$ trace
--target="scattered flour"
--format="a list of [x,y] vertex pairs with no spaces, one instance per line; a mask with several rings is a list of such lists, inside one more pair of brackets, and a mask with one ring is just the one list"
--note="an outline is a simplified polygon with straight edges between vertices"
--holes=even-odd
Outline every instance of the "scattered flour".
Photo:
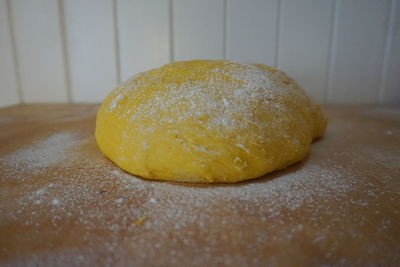
[[60,205],[60,200],[56,199],[54,199],[51,201],[52,205]]
[[10,165],[16,168],[26,171],[37,171],[41,169],[39,168],[44,168],[66,159],[67,155],[66,152],[67,152],[79,143],[79,138],[78,134],[70,132],[62,132],[51,135],[44,139],[39,141],[32,145],[21,149],[16,151],[12,154],[0,160],[1,161],[6,161]]
[[[343,235],[350,235],[357,239],[362,239],[363,235],[357,228],[366,223],[365,218],[349,215],[349,205],[345,203],[351,200],[351,204],[362,208],[377,209],[373,204],[362,198],[350,197],[355,192],[365,191],[370,199],[378,199],[382,192],[373,184],[366,184],[364,189],[353,175],[352,171],[338,165],[333,168],[324,166],[324,161],[314,159],[286,173],[274,174],[270,177],[238,184],[197,185],[143,180],[126,173],[112,165],[72,169],[54,173],[54,178],[46,183],[39,181],[25,184],[27,194],[17,198],[18,210],[2,211],[2,220],[40,229],[42,223],[51,223],[55,233],[63,232],[66,224],[73,223],[79,227],[82,236],[74,236],[87,244],[81,252],[75,252],[76,256],[80,256],[86,264],[92,264],[98,253],[107,254],[107,264],[113,265],[123,260],[123,264],[134,263],[141,265],[148,263],[148,258],[156,258],[161,249],[168,258],[169,264],[187,263],[187,253],[194,253],[191,257],[191,264],[200,266],[215,260],[224,264],[234,262],[243,265],[253,265],[265,261],[257,255],[263,255],[259,249],[270,244],[279,245],[296,240],[305,233],[314,233],[313,244],[323,251],[326,245],[330,248],[325,253],[326,259],[334,256],[336,251],[329,245],[332,229],[339,230],[342,220],[355,219],[353,227],[341,229]],[[243,239],[243,254],[233,254],[229,252],[219,255],[221,244],[232,238]],[[53,150],[48,145],[54,138],[50,137],[34,146],[36,148],[27,150],[31,158],[31,151]],[[381,221],[380,231],[383,233],[391,227],[391,220],[386,218]],[[266,232],[259,232],[260,226],[253,229],[244,227],[248,225],[264,225]],[[57,262],[63,257],[59,250],[50,262]],[[78,140],[68,134],[58,141]],[[74,157],[87,161],[91,161],[77,152]],[[175,250],[183,244],[190,250]],[[97,235],[98,231],[108,232],[107,236]],[[46,260],[36,254],[32,259],[39,256],[38,263]],[[134,251],[146,251],[145,254],[135,254]],[[201,235],[202,244],[196,243]],[[246,238],[257,242],[248,243]],[[270,258],[269,263],[273,263],[275,258]],[[69,160],[58,155],[58,159]],[[64,146],[64,153],[69,149]],[[305,217],[299,217],[302,213]]]
[[[285,120],[293,107],[302,107],[303,111],[311,114],[312,104],[308,108],[309,101],[307,97],[294,81],[286,77],[282,72],[274,70],[266,71],[257,66],[249,64],[236,64],[226,61],[219,65],[211,66],[207,73],[208,79],[204,80],[196,80],[185,77],[185,81],[181,83],[166,83],[165,73],[141,73],[118,86],[112,93],[113,99],[106,108],[107,112],[119,113],[119,116],[127,118],[134,124],[138,122],[137,127],[143,127],[142,130],[151,132],[155,128],[142,123],[144,119],[157,121],[157,125],[178,125],[194,119],[203,127],[208,129],[223,128],[228,131],[240,129],[247,129],[254,125],[262,129],[279,128],[281,133],[286,131],[283,124],[275,119],[267,119],[254,116],[260,109],[270,114],[281,114]],[[145,99],[136,107],[127,109],[125,104],[130,99]],[[151,98],[144,93],[150,91],[143,89],[151,85]],[[288,100],[297,102],[295,106],[287,104]],[[162,67],[166,69],[171,68],[167,65]]]
[[359,150],[368,155],[371,164],[375,164],[378,163],[383,165],[388,168],[395,168],[399,170],[400,173],[400,151],[397,151],[397,152],[385,150],[381,148],[368,147],[364,147]]
[[[96,149],[95,141],[92,136],[84,138],[84,133],[66,132],[56,133],[0,159],[0,165],[3,171],[0,184],[0,227],[20,227],[25,230],[16,233],[1,250],[4,256],[16,251],[24,257],[9,259],[10,265],[150,265],[185,265],[202,266],[211,264],[251,266],[274,265],[284,262],[288,255],[295,254],[296,246],[310,248],[321,253],[318,263],[330,265],[365,265],[371,255],[377,255],[390,245],[387,253],[400,250],[396,236],[398,224],[394,216],[400,214],[400,209],[393,208],[393,218],[387,211],[388,207],[398,207],[400,194],[394,184],[398,183],[399,153],[394,149],[383,150],[379,145],[381,138],[394,139],[396,135],[386,135],[379,128],[377,140],[372,139],[367,149],[359,139],[343,138],[349,134],[342,121],[333,121],[323,141],[315,144],[308,159],[286,170],[273,173],[263,178],[238,184],[225,184],[205,185],[149,181],[127,174],[104,158]],[[361,256],[366,250],[364,261],[354,262],[352,252],[346,248],[350,241]],[[39,248],[33,253],[27,254],[23,247]],[[42,231],[48,232],[47,238],[40,236]],[[83,149],[75,149],[83,145],[82,140],[87,140]],[[24,240],[24,246],[18,247],[20,240]],[[375,169],[386,170],[379,174]]]
[[0,125],[6,124],[12,122],[14,119],[11,117],[0,117]]

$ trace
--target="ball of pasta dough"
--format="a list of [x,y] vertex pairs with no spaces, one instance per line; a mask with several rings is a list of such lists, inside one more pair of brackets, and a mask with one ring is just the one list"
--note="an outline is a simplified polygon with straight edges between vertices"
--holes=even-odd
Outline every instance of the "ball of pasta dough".
[[137,75],[116,87],[106,98],[98,111],[96,125],[96,140],[101,151],[117,165],[129,173],[150,179],[196,182],[236,182],[259,177],[272,171],[284,168],[304,158],[308,153],[312,140],[322,135],[326,125],[326,119],[320,108],[314,104],[294,80],[281,71],[261,64],[240,64],[228,61],[206,60],[198,60],[172,63]]

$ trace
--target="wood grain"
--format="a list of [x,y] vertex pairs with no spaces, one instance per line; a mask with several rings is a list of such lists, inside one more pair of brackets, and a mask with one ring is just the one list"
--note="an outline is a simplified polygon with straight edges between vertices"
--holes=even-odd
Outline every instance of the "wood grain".
[[325,106],[330,122],[325,136],[314,143],[307,159],[286,169],[252,181],[231,185],[220,184],[212,185],[185,184],[149,181],[123,173],[99,152],[93,135],[97,105],[60,104],[56,105],[24,105],[0,109],[0,264],[7,266],[27,265],[70,266],[110,265],[115,266],[238,266],[294,265],[315,266],[325,265],[395,266],[400,264],[400,179],[400,106]]

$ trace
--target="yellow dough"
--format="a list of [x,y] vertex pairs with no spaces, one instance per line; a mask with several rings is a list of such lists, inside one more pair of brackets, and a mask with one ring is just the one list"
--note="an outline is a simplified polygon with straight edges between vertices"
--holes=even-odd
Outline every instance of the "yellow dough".
[[98,111],[96,125],[96,140],[101,151],[116,164],[129,173],[152,179],[194,182],[235,182],[259,177],[269,172],[284,168],[304,158],[309,151],[312,140],[322,135],[326,126],[326,119],[321,109],[313,103],[295,81],[279,70],[259,64],[240,64],[227,61],[197,60],[171,63],[156,69],[141,73],[116,87],[106,98]]

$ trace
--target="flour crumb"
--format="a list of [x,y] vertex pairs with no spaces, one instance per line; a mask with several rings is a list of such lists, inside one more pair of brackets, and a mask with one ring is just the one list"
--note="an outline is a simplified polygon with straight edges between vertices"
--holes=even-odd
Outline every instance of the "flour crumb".
[[124,202],[124,198],[119,198],[114,201],[117,203],[123,203]]
[[60,200],[58,199],[53,199],[51,203],[53,205],[57,206],[61,204]]
[[153,203],[157,203],[157,200],[153,198],[151,198],[150,197],[149,202],[155,204]]

